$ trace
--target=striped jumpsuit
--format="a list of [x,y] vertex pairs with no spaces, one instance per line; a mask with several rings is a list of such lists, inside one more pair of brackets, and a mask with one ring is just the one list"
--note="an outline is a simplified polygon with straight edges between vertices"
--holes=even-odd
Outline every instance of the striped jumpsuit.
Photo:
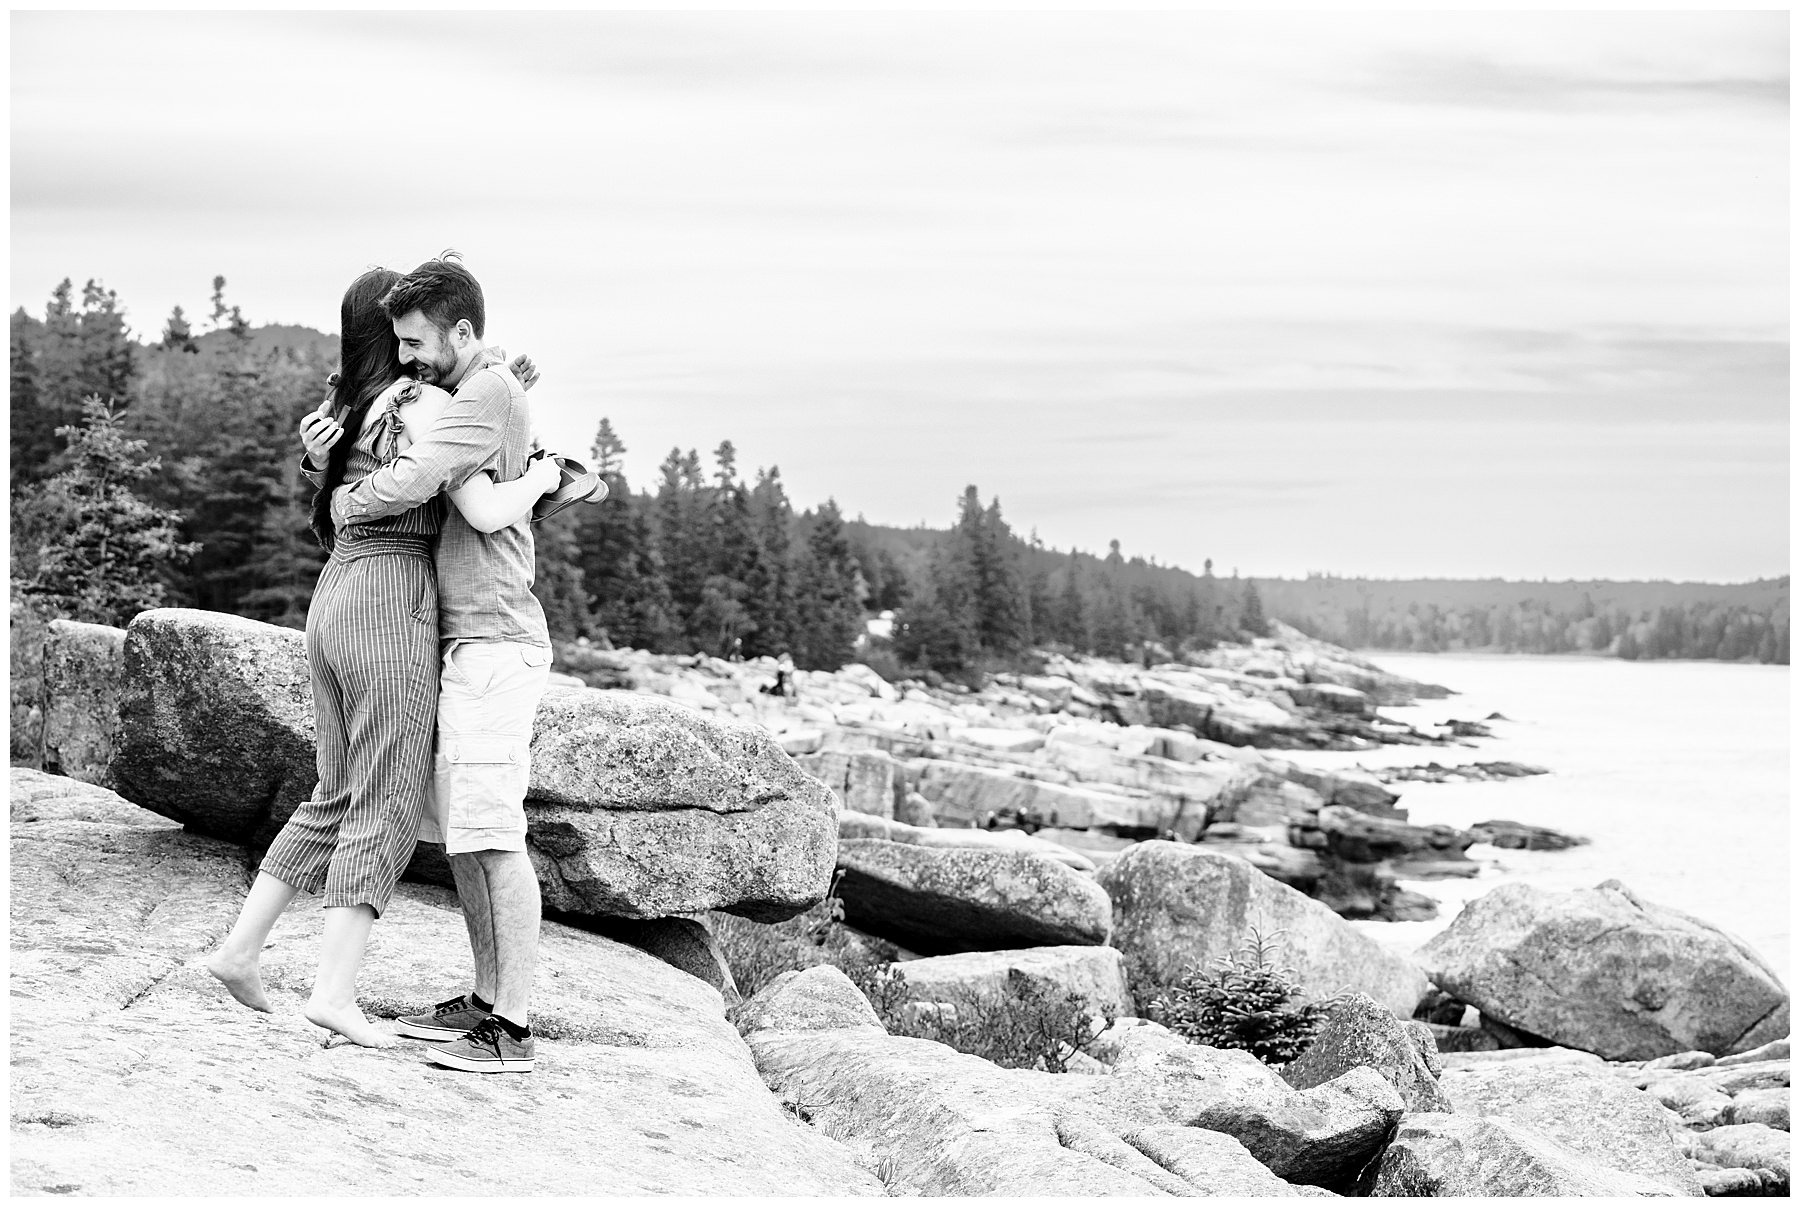
[[[379,917],[412,855],[433,773],[433,745],[439,683],[438,604],[433,552],[442,516],[442,500],[433,500],[391,519],[337,529],[335,545],[309,606],[305,636],[316,713],[318,786],[283,828],[266,853],[260,870],[306,893],[323,893],[325,908],[369,905]],[[400,423],[398,408],[417,387],[402,390],[381,415],[368,418],[348,457],[345,482],[354,482],[395,457]]]

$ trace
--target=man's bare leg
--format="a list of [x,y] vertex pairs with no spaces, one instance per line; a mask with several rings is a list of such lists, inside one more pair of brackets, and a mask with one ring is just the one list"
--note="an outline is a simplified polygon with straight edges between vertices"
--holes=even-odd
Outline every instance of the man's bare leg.
[[530,995],[537,961],[538,934],[541,920],[541,896],[535,871],[524,851],[483,851],[450,856],[476,966],[476,994],[491,1005],[492,1012],[521,1028],[528,1025]]
[[536,873],[525,851],[483,851],[477,853],[486,883],[492,929],[497,981],[493,1012],[518,1027],[528,1026],[531,991],[535,974],[541,915],[541,895]]
[[490,1006],[495,1002],[499,983],[495,946],[495,935],[486,874],[477,853],[461,853],[447,855],[470,940],[475,972],[474,994]]
[[366,905],[326,908],[318,972],[311,997],[303,1011],[306,1019],[359,1045],[380,1048],[395,1046],[394,1035],[369,1023],[357,1004],[355,991],[357,975],[375,917],[373,907]]
[[210,974],[222,982],[237,1001],[255,1010],[269,1012],[271,1007],[260,978],[260,954],[276,921],[297,896],[297,888],[267,873],[258,872],[235,923],[219,948],[207,958],[205,965]]

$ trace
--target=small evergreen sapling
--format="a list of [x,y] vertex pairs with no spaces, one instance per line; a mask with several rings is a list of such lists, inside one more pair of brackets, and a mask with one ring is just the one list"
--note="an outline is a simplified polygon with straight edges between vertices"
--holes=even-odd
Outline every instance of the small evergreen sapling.
[[1246,1049],[1264,1063],[1279,1066],[1292,1061],[1306,1049],[1322,1024],[1330,1003],[1296,1001],[1304,991],[1293,968],[1277,964],[1283,930],[1265,936],[1253,929],[1243,945],[1207,968],[1191,964],[1168,994],[1152,1002],[1153,1017],[1192,1042],[1212,1047]]

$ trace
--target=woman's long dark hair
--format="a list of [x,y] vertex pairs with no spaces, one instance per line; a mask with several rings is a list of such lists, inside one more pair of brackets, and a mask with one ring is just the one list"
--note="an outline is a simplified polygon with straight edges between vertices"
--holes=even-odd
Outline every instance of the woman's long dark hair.
[[372,401],[403,374],[391,321],[378,304],[402,275],[390,269],[372,268],[358,277],[345,292],[340,309],[340,370],[329,381],[336,407],[349,406],[342,418],[344,434],[329,453],[322,486],[313,499],[311,531],[329,552],[335,545],[335,528],[331,516],[331,494],[343,482],[350,452],[360,433]]

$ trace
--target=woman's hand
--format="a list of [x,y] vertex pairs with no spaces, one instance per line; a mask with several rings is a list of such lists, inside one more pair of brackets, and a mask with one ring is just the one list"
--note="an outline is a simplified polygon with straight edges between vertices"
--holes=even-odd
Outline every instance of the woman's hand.
[[331,415],[334,400],[328,397],[316,411],[310,412],[300,420],[299,433],[303,443],[307,459],[316,467],[326,467],[329,452],[343,435],[345,429]]
[[535,384],[539,377],[539,371],[528,354],[521,354],[508,363],[508,368],[521,383],[525,389],[529,390]]

